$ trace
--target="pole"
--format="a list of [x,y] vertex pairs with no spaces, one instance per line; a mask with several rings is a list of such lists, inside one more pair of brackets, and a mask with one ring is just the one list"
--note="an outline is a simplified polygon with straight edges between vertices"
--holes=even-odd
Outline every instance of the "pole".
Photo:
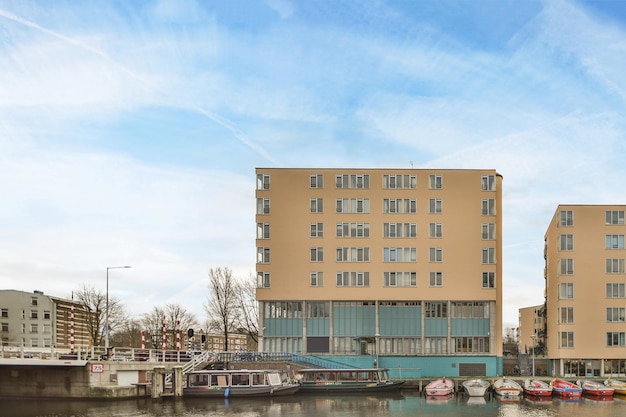
[[109,321],[109,270],[114,269],[131,268],[131,266],[115,266],[111,267],[106,267],[106,293],[105,316],[105,354],[108,360],[109,346],[109,336],[110,332]]
[[535,376],[535,335],[531,336],[533,342],[532,349],[532,373],[533,379]]

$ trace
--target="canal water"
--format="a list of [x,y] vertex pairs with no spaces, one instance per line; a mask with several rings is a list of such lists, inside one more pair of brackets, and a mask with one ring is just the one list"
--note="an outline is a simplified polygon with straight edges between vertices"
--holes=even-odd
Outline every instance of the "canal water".
[[525,398],[513,401],[504,401],[497,398],[470,398],[461,394],[445,399],[428,399],[416,392],[409,391],[391,395],[326,396],[302,394],[285,397],[250,399],[166,399],[160,400],[144,399],[122,400],[26,400],[0,399],[0,416],[5,417],[149,417],[153,416],[192,417],[358,417],[366,416],[371,417],[445,417],[449,416],[486,417],[626,417],[626,397],[617,396],[613,399],[601,401],[589,398],[568,401],[555,398],[536,402]]

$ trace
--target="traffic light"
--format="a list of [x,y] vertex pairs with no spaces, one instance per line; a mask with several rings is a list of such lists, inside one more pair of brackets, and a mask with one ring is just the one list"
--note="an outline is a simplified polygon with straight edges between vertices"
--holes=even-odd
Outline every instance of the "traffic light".
[[191,327],[190,330],[189,328],[187,334],[189,338],[193,337],[194,333],[194,331]]

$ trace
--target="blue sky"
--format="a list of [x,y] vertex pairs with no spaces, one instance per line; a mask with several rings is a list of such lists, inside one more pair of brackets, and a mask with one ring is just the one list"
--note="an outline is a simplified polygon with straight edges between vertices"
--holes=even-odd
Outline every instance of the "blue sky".
[[626,1],[514,0],[448,1],[270,0],[56,1],[0,0],[0,275],[3,288],[67,296],[83,283],[104,289],[107,266],[132,265],[133,269],[110,271],[110,290],[135,316],[167,303],[179,303],[204,320],[208,268],[227,265],[241,278],[254,273],[254,167],[494,168],[504,176],[504,326],[517,326],[517,309],[543,302],[543,236],[558,204],[625,204],[626,111]]

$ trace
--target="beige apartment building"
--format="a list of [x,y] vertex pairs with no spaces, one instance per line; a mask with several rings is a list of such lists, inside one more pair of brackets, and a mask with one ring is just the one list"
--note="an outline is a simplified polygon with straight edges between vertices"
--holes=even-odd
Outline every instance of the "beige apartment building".
[[547,353],[551,363],[552,373],[557,375],[594,377],[603,376],[626,376],[626,307],[625,288],[626,278],[624,266],[626,255],[624,240],[626,229],[624,222],[625,205],[559,205],[545,234],[545,275],[547,319]]
[[374,360],[382,366],[386,360],[395,367],[420,368],[422,375],[494,375],[502,371],[502,178],[495,170],[397,169],[257,168],[256,196],[257,298],[261,315],[259,346],[260,351],[340,356],[362,365]]

